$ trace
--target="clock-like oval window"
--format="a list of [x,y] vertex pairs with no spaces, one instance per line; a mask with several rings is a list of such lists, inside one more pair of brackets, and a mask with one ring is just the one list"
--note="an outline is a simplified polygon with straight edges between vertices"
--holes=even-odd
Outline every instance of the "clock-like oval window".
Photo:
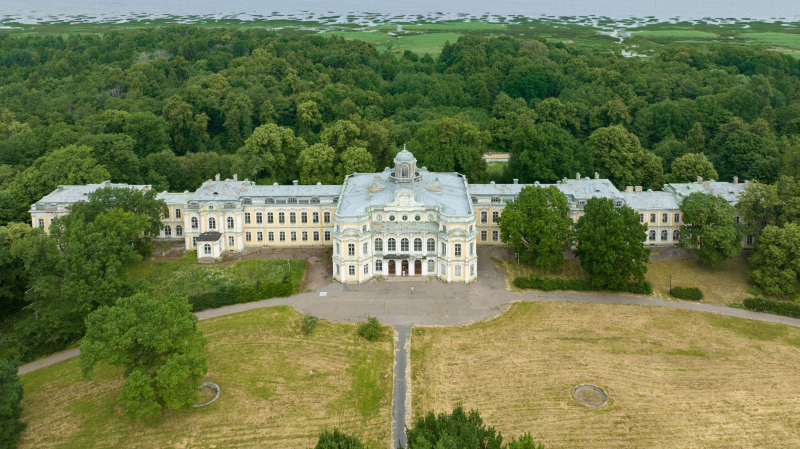
[[395,215],[390,215],[389,218],[390,221],[395,221]]
[[415,220],[416,221],[420,221],[421,219],[421,217],[418,213],[417,216],[416,214],[414,218]]
[[427,218],[428,221],[433,221],[434,219],[434,218],[433,214],[429,214]]
[[405,221],[409,220],[408,219],[408,216],[405,214],[402,215],[402,220]]
[[383,218],[381,214],[378,214],[376,217],[376,221],[382,221]]

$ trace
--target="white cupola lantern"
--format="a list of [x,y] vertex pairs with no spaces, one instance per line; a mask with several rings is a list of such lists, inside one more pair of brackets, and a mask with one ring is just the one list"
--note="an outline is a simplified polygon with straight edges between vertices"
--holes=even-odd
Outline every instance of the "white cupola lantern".
[[404,148],[395,156],[394,161],[395,167],[391,179],[395,182],[413,182],[419,180],[419,175],[416,168],[416,160],[411,152],[407,151],[404,144]]

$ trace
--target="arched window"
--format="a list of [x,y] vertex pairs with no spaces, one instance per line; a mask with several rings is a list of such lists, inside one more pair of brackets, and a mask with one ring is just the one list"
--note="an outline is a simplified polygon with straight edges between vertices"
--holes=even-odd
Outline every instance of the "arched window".
[[422,239],[420,238],[416,238],[414,241],[414,251],[422,251]]
[[433,260],[429,260],[427,263],[428,267],[428,275],[435,274],[435,263]]
[[666,230],[662,230],[661,235],[661,241],[667,241],[668,237],[668,231]]
[[182,226],[181,225],[177,225],[175,228],[176,236],[182,236],[183,234],[182,230]]
[[396,251],[396,240],[393,238],[389,238],[387,242],[387,246],[388,246],[387,250],[390,252],[392,252]]
[[198,218],[196,217],[192,217],[191,220],[191,228],[194,229],[198,229]]
[[233,229],[234,227],[234,218],[232,217],[227,217],[227,228],[229,229]]
[[376,253],[384,251],[383,250],[383,243],[381,238],[376,238],[374,244],[374,250]]
[[208,219],[209,229],[214,230],[216,229],[216,222],[215,218],[212,217]]
[[402,252],[406,252],[409,251],[409,240],[406,238],[402,238],[401,241],[401,250]]
[[170,237],[171,235],[171,227],[168,225],[166,225],[164,229],[165,238],[166,237]]
[[433,238],[429,238],[427,241],[427,251],[430,252],[435,252],[435,241]]
[[649,240],[651,241],[655,241],[656,237],[656,233],[655,230],[651,230],[649,234]]
[[205,255],[209,256],[212,254],[211,249],[211,245],[209,244],[205,244],[203,248],[204,254]]
[[679,239],[679,232],[678,230],[674,230],[673,233],[673,241],[678,241]]
[[402,167],[401,165],[401,177],[404,178],[408,178],[409,176],[409,169],[407,165],[403,165]]

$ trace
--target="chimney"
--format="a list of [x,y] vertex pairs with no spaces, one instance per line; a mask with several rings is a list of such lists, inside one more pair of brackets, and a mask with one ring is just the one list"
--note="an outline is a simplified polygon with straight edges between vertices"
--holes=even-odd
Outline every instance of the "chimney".
[[580,180],[581,178],[580,173],[576,173],[576,180]]
[[220,181],[220,175],[219,173],[215,175],[215,181]]
[[599,179],[599,174],[600,173],[596,172],[594,174],[594,179]]
[[233,174],[233,181],[238,181],[238,174]]
[[642,186],[635,186],[635,187],[634,191],[637,192],[642,192],[643,190]]
[[293,180],[293,185],[295,186],[299,185],[299,181],[297,180]]
[[733,178],[733,182],[734,184],[738,184],[738,176],[734,176]]
[[697,183],[701,183],[703,182],[703,178],[701,176],[697,176]]
[[705,182],[704,185],[704,186],[706,190],[710,190],[710,186],[709,182]]
[[633,192],[634,190],[633,186],[626,186],[626,187],[625,191],[628,192]]
[[211,187],[212,185],[212,180],[209,179],[207,182],[207,187]]
[[519,180],[517,179],[513,179],[513,184],[518,184],[519,182]]

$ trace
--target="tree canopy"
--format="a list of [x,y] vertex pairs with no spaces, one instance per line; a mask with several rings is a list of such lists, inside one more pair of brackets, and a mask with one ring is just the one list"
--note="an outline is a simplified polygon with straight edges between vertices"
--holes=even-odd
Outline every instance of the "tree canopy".
[[689,195],[681,202],[680,209],[683,214],[683,225],[679,241],[679,246],[694,252],[702,262],[712,267],[718,266],[726,260],[738,256],[742,249],[742,241],[744,237],[743,226],[735,221],[734,215],[734,208],[724,199],[713,195],[700,192],[696,192]]

